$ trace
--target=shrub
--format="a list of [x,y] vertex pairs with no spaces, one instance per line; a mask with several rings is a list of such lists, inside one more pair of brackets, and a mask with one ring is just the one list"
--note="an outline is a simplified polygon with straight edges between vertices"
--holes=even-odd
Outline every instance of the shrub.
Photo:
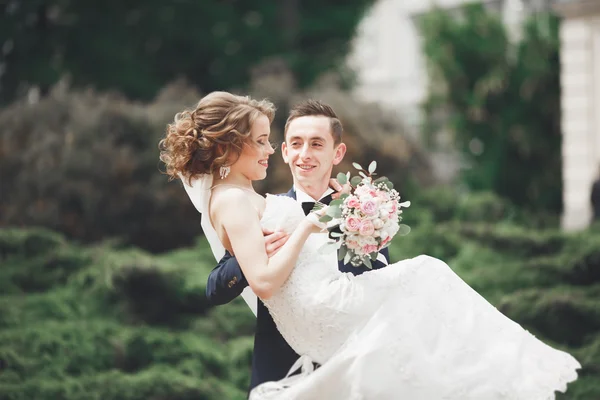
[[167,184],[167,179],[159,171],[157,143],[168,120],[172,118],[176,110],[191,105],[183,103],[192,96],[182,94],[179,103],[162,104],[160,100],[146,107],[109,94],[98,95],[92,92],[62,92],[58,89],[34,105],[23,102],[17,102],[0,111],[0,123],[3,127],[0,155],[0,226],[43,226],[86,242],[112,237],[121,237],[122,241],[157,251],[188,244],[201,232],[199,216],[178,183]]

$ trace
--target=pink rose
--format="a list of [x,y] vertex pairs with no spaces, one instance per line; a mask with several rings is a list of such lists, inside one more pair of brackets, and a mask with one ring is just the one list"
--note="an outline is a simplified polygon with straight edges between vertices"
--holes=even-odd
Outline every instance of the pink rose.
[[372,222],[368,220],[364,220],[366,221],[362,221],[362,223],[360,226],[359,231],[362,236],[372,236],[375,230],[374,226]]
[[362,185],[358,187],[357,187],[354,194],[360,197],[360,196],[367,195],[369,192],[369,188],[363,185]]
[[356,249],[360,247],[357,241],[353,240],[347,240],[346,243],[346,247],[349,249]]
[[360,205],[360,203],[357,197],[353,196],[351,197],[349,197],[347,204],[348,207],[353,208],[358,208]]
[[358,231],[361,227],[361,219],[357,217],[353,216],[349,216],[346,220],[345,224],[346,228],[347,231],[354,232]]
[[367,215],[371,216],[376,214],[378,210],[377,209],[377,205],[374,201],[370,200],[366,200],[368,201],[364,201],[361,205],[361,211]]
[[362,251],[365,254],[369,254],[375,252],[377,252],[379,246],[371,244],[368,244],[363,246]]
[[393,239],[389,236],[388,236],[381,242],[381,246],[384,246],[392,240]]

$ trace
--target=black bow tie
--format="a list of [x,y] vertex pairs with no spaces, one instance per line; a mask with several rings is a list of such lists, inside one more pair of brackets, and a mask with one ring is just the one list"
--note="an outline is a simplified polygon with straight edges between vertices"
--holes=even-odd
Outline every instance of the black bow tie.
[[[302,207],[305,214],[306,215],[311,212],[315,205],[315,202],[302,202]],[[330,194],[318,201],[326,205],[329,205],[332,200],[332,195]]]

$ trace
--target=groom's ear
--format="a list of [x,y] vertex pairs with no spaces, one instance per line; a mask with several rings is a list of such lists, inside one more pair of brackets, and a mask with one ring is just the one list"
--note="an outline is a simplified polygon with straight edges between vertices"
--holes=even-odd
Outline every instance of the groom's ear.
[[288,159],[287,148],[286,142],[284,141],[281,146],[281,152],[283,159],[285,163],[288,163]]
[[347,149],[345,144],[344,143],[340,143],[337,147],[335,151],[335,153],[333,161],[333,165],[337,165],[341,162],[345,155]]

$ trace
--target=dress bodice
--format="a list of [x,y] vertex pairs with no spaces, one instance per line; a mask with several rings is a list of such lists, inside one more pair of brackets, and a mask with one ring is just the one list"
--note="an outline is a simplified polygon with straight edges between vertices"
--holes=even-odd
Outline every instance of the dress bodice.
[[[322,240],[314,234],[309,236],[300,253],[294,269],[280,290],[264,302],[282,335],[291,346],[300,354],[308,355],[317,362],[322,363],[343,343],[342,338],[347,337],[340,331],[350,327],[349,321],[344,321],[344,315],[332,312],[331,307],[316,307],[317,303],[323,305],[323,298],[340,293],[330,286],[336,285],[336,281],[347,274],[339,272],[337,264],[327,263],[321,247]],[[291,233],[305,217],[301,205],[290,197],[267,195],[265,209],[261,221],[262,227],[272,230],[282,230]],[[310,321],[310,324],[298,324],[298,321]],[[338,305],[344,308],[351,305],[346,303]],[[334,306],[339,302],[333,301],[328,303]],[[336,315],[336,320],[332,320],[331,315]]]

